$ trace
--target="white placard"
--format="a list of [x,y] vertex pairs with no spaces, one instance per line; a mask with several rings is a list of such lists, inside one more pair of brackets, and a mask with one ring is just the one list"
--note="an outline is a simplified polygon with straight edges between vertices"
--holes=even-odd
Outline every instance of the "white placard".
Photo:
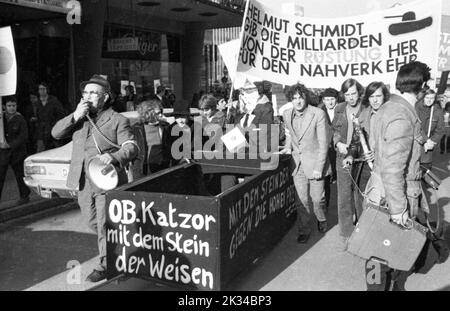
[[17,68],[15,52],[11,29],[10,27],[0,28],[0,96],[14,95],[16,93],[17,77]]
[[237,152],[240,148],[245,147],[247,143],[245,137],[242,133],[240,129],[236,126],[235,128],[224,135],[220,138],[230,153],[231,152]]

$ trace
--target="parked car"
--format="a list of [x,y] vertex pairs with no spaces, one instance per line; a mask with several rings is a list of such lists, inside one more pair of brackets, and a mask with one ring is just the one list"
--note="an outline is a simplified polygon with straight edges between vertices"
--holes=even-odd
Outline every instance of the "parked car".
[[[73,143],[71,142],[63,146],[31,155],[26,158],[24,162],[24,180],[26,185],[33,191],[44,198],[52,198],[56,197],[65,198],[75,198],[77,195],[78,189],[69,189],[66,185],[71,159]],[[136,111],[120,113],[130,120],[131,125],[134,125],[138,120],[139,116]],[[145,149],[142,145],[142,150],[146,150]]]

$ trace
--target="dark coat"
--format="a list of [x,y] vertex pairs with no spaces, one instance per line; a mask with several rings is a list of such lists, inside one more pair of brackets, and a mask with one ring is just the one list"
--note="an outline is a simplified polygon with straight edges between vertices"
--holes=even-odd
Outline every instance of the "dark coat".
[[[374,167],[374,173],[381,177],[381,184],[384,189],[386,201],[389,207],[391,214],[399,214],[409,207],[410,199],[418,198],[422,191],[421,182],[420,156],[425,140],[422,131],[420,121],[414,108],[403,97],[393,94],[387,102],[381,106],[377,113],[371,121],[370,138],[369,144],[372,146],[375,154]],[[410,210],[410,216],[417,216],[417,210]]]
[[[121,166],[125,166],[130,161],[135,159],[138,154],[138,148],[131,128],[129,119],[123,116],[109,108],[102,113],[96,122],[96,124],[105,136],[114,143],[122,147],[118,150],[114,148],[93,129],[89,130],[90,124],[86,118],[83,118],[76,123],[73,118],[73,113],[62,119],[56,123],[52,130],[52,134],[55,139],[63,139],[68,137],[72,137],[73,145],[71,161],[67,183],[67,187],[74,188],[78,186],[83,169],[89,159],[99,153],[95,147],[87,148],[87,142],[94,134],[100,150],[104,153],[108,152],[113,158],[119,162]],[[124,143],[132,141],[135,143]]]
[[[439,143],[445,131],[444,126],[444,114],[442,109],[438,103],[434,103],[433,113],[431,125],[430,139],[437,144]],[[419,118],[421,122],[421,126],[424,136],[427,137],[430,123],[430,119],[431,107],[425,107],[422,99],[416,103],[415,108]],[[433,151],[424,152],[426,151],[422,147],[421,158],[421,163],[431,163],[432,159]]]
[[[336,144],[340,142],[346,144],[347,140],[348,122],[351,122],[351,120],[348,120],[346,110],[347,105],[346,101],[341,103],[338,103],[335,109],[335,113],[334,118],[332,123],[333,135],[333,146],[337,151]],[[356,117],[358,117],[361,112],[363,106],[360,104],[360,109]],[[345,156],[338,153],[337,156]]]
[[337,177],[336,164],[336,151],[334,145],[333,138],[333,134],[332,121],[329,116],[325,104],[321,103],[316,107],[322,109],[325,113],[325,117],[327,121],[329,132],[328,137],[329,135],[330,141],[330,142],[328,150],[328,156],[330,163],[331,168],[332,176],[335,179]]
[[0,160],[2,164],[10,163],[11,164],[23,161],[27,155],[26,144],[28,137],[28,131],[26,122],[24,117],[18,112],[8,120],[5,112],[4,116],[4,120],[5,136],[6,142],[10,145],[11,149],[0,149]]
[[61,103],[55,96],[49,95],[48,96],[47,104],[44,107],[39,99],[37,106],[37,116],[38,120],[37,129],[37,135],[38,139],[47,140],[45,139],[51,138],[51,132],[52,128],[56,123],[56,122],[64,117],[65,113]]

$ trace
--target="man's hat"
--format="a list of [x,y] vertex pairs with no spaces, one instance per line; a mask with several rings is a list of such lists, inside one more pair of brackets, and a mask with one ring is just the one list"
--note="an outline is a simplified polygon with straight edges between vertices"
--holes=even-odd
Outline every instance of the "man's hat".
[[96,84],[102,86],[105,90],[106,93],[110,94],[111,92],[111,88],[109,82],[105,78],[100,75],[95,74],[89,79],[91,80],[81,82],[80,85],[80,90],[83,91],[86,85],[89,84]]
[[241,90],[246,92],[257,91],[257,89],[256,85],[247,79],[246,80],[244,84],[241,88]]
[[338,91],[333,88],[328,88],[324,90],[321,95],[322,98],[327,97],[331,97],[338,98],[339,93],[338,92]]

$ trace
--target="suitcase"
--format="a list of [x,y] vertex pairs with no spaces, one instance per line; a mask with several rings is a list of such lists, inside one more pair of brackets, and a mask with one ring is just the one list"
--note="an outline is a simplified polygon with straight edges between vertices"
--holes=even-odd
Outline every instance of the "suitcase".
[[378,206],[369,203],[363,212],[353,232],[348,241],[347,250],[350,253],[367,260],[372,259],[380,262],[394,269],[408,271],[412,268],[426,241],[427,228],[413,220],[412,219],[408,229],[401,226],[390,221],[390,217],[387,210]]

